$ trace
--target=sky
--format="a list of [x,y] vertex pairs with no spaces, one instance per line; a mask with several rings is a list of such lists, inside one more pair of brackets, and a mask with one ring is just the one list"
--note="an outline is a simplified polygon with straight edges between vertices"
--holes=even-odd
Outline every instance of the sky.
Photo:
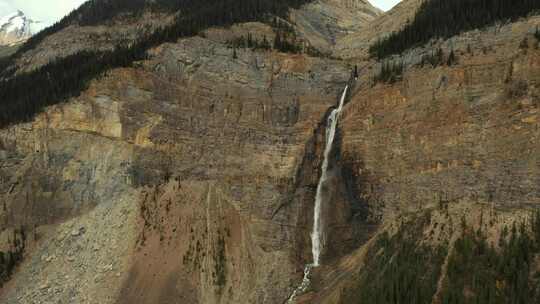
[[373,5],[385,11],[389,10],[390,9],[401,1],[402,0],[369,0]]
[[20,10],[24,12],[26,16],[37,21],[43,22],[38,29],[50,25],[59,20],[64,16],[85,2],[87,0],[0,0],[0,18],[13,12]]
[[[87,0],[0,0],[0,18],[13,12],[18,9],[24,12],[29,18],[43,22],[40,26],[40,28],[50,25],[59,20],[71,11],[79,6]],[[402,0],[369,0],[372,4],[384,10],[387,11]]]

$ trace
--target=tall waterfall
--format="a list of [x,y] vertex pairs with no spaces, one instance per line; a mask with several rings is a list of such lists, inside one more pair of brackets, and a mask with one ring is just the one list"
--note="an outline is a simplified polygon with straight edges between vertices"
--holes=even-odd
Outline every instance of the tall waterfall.
[[322,205],[322,189],[327,179],[329,159],[335,137],[337,127],[338,119],[343,107],[347,92],[349,86],[346,86],[341,97],[339,105],[337,109],[334,109],[328,118],[326,133],[326,142],[323,161],[321,171],[321,176],[319,180],[316,192],[316,197],[315,201],[313,229],[311,235],[312,243],[313,265],[314,267],[318,267],[320,262],[320,256],[322,248],[324,245],[324,233],[322,225],[321,211]]
[[327,180],[328,176],[328,168],[330,155],[333,145],[339,117],[343,108],[348,88],[346,85],[341,97],[338,108],[333,110],[327,120],[326,133],[326,140],[320,179],[317,186],[314,211],[313,229],[311,234],[313,262],[305,266],[304,273],[304,277],[301,285],[297,287],[288,299],[287,303],[293,303],[296,297],[306,291],[309,287],[311,280],[311,273],[313,268],[320,266],[320,258],[321,252],[324,246],[324,235],[322,219],[321,215],[322,211],[323,197],[323,187]]

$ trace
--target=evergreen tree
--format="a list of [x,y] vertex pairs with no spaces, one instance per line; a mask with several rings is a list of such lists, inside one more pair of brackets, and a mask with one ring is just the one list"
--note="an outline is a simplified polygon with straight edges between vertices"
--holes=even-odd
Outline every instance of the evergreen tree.
[[457,63],[457,59],[453,50],[452,49],[448,57],[447,61],[447,65],[450,66],[451,66]]

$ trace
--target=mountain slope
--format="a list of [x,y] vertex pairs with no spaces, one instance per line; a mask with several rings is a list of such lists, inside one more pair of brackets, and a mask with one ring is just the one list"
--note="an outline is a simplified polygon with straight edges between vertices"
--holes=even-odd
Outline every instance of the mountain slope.
[[375,7],[365,0],[317,0],[307,5],[300,10],[293,11],[291,18],[294,23],[298,26],[300,30],[316,48],[325,53],[330,53],[337,40],[350,33],[360,31],[371,21],[382,15],[382,11]]
[[[297,246],[307,248],[308,240],[301,232],[308,229],[310,197],[319,161],[314,148],[320,149],[321,131],[317,131],[320,120],[346,82],[349,71],[338,63],[300,55],[275,54],[238,50],[236,60],[227,45],[195,37],[155,48],[151,58],[138,68],[115,69],[92,84],[81,96],[49,109],[30,123],[17,125],[1,131],[2,158],[7,166],[2,172],[1,192],[11,213],[2,213],[7,227],[23,225],[38,234],[36,247],[27,246],[27,257],[1,296],[2,303],[31,303],[37,300],[81,302],[89,296],[100,303],[154,303],[159,299],[169,303],[281,303],[296,280],[296,270],[303,264],[295,259]],[[23,195],[29,188],[35,194],[27,201]],[[47,226],[61,223],[52,233],[46,230]],[[44,286],[45,295],[38,296],[35,291]],[[111,214],[116,221],[102,215]]]
[[369,47],[380,39],[395,31],[400,30],[408,21],[413,19],[416,12],[422,3],[422,0],[403,0],[389,11],[381,15],[377,18],[368,23],[365,27],[366,30],[362,30],[356,31],[344,36],[337,40],[334,50],[334,54],[339,57],[346,58],[359,58],[366,59],[369,55]]

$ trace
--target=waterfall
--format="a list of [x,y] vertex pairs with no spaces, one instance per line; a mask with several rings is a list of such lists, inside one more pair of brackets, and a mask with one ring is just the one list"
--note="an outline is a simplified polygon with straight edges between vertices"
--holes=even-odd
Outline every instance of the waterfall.
[[316,192],[313,228],[311,235],[312,243],[313,265],[314,267],[318,267],[320,262],[320,256],[322,248],[324,245],[324,233],[322,225],[321,211],[322,205],[322,189],[327,179],[329,159],[335,137],[337,127],[338,119],[343,107],[347,92],[349,86],[346,86],[343,92],[338,108],[333,110],[329,117],[328,117],[326,133],[326,142],[323,161],[321,171],[321,176],[319,180]]
[[339,117],[343,108],[348,88],[348,86],[346,86],[342,94],[338,107],[332,111],[327,121],[326,132],[326,140],[322,166],[321,169],[321,175],[317,187],[315,201],[314,214],[313,229],[311,234],[313,262],[305,267],[304,272],[304,276],[301,284],[294,291],[288,299],[287,303],[293,303],[296,297],[306,291],[309,287],[311,280],[311,273],[313,268],[320,266],[320,258],[321,252],[324,246],[324,234],[321,214],[323,201],[323,187],[327,180],[328,176],[328,168],[330,155],[333,145]]

